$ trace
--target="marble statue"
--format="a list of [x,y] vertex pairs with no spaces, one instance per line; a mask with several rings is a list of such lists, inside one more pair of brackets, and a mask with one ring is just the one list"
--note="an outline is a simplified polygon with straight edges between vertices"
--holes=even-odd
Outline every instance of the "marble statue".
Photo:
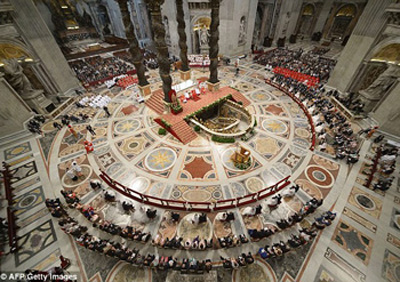
[[164,17],[163,24],[164,22],[165,34],[165,40],[167,45],[170,46],[171,46],[171,41],[169,27],[169,22],[167,17]]
[[4,67],[5,78],[7,81],[22,98],[29,96],[30,96],[31,93],[35,91],[32,87],[31,83],[27,77],[23,72],[23,68],[15,58],[13,58],[9,59],[3,60],[4,65],[3,69]]
[[209,34],[207,28],[204,26],[200,31],[200,44],[201,46],[204,45],[208,44],[208,40]]
[[400,67],[399,67],[395,65],[390,65],[388,69],[383,72],[370,86],[366,89],[364,91],[369,97],[370,98],[374,98],[376,99],[382,97],[386,92],[400,76]]
[[239,44],[244,44],[246,40],[246,22],[245,17],[242,17],[240,22],[239,33]]

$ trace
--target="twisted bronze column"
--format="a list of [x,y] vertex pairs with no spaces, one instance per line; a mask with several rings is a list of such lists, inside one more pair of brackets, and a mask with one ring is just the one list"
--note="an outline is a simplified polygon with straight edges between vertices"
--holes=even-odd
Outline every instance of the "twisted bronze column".
[[166,34],[162,20],[161,11],[161,6],[164,2],[164,0],[145,0],[145,1],[150,12],[151,20],[151,24],[154,36],[154,42],[156,46],[157,50],[157,59],[159,66],[159,71],[162,82],[162,86],[164,94],[164,100],[169,103],[171,102],[168,94],[171,89],[172,81],[170,74],[170,64],[168,56],[168,48],[166,44],[165,38],[165,34]]
[[141,87],[149,84],[146,78],[145,73],[145,67],[143,64],[143,56],[139,47],[138,41],[135,35],[134,28],[130,18],[130,13],[128,7],[128,3],[127,5],[128,0],[115,0],[118,2],[120,9],[127,39],[129,44],[129,51],[132,56],[134,65],[136,69],[138,79],[138,83]]
[[210,33],[209,48],[210,46],[209,52],[210,64],[209,68],[210,72],[209,83],[218,83],[218,73],[217,69],[218,63],[218,54],[219,50],[218,46],[219,34],[218,28],[219,24],[219,14],[220,2],[223,0],[210,0],[211,8],[211,18]]
[[181,67],[181,71],[187,71],[189,70],[187,54],[187,48],[188,50],[187,43],[186,44],[187,39],[185,29],[184,13],[183,8],[183,0],[176,0],[177,17],[178,27],[179,42],[180,52],[180,58],[182,63]]

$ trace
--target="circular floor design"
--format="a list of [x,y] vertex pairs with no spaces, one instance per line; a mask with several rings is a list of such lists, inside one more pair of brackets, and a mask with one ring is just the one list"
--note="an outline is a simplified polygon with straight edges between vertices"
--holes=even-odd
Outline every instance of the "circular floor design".
[[125,120],[117,122],[115,128],[115,132],[121,134],[126,134],[131,133],[137,130],[140,126],[140,122],[137,120],[132,120],[128,119],[130,120]]
[[191,213],[187,215],[186,215],[179,223],[177,230],[177,236],[184,238],[184,240],[188,240],[188,239],[192,240],[198,236],[199,236],[200,239],[206,239],[208,240],[212,238],[212,234],[213,230],[212,224],[208,217],[207,218],[207,222],[199,224],[198,225],[192,224],[191,220],[195,214],[196,213]]
[[263,181],[258,177],[251,177],[246,180],[246,186],[249,191],[255,193],[265,188],[265,185]]
[[157,171],[163,171],[168,169],[172,167],[174,164],[176,160],[177,156],[176,154],[172,149],[163,147],[165,148],[159,148],[154,150],[148,154],[145,160],[146,165],[150,170]]
[[359,204],[364,208],[368,210],[374,210],[376,209],[376,205],[374,201],[371,198],[364,194],[355,194],[354,197],[358,204]]
[[[310,140],[306,138],[309,127],[308,122],[300,107],[287,97],[281,100],[282,93],[264,84],[258,85],[235,77],[224,69],[220,73],[234,86],[240,82],[243,96],[253,103],[248,106],[249,111],[256,117],[258,124],[255,129],[254,136],[247,140],[237,139],[234,145],[213,142],[210,137],[201,131],[197,139],[185,145],[169,134],[162,136],[158,134],[159,125],[153,121],[158,115],[144,104],[137,104],[123,91],[113,99],[115,115],[105,120],[100,110],[89,123],[95,128],[107,129],[108,134],[102,137],[105,141],[95,145],[95,149],[88,160],[90,165],[97,174],[100,169],[106,172],[110,177],[132,189],[152,196],[182,201],[215,201],[239,197],[256,192],[279,181],[286,176],[302,174],[307,164],[303,163],[313,154],[310,150]],[[244,170],[236,168],[231,158],[240,145],[250,151],[252,163],[250,167]],[[76,139],[67,147],[63,144],[68,135],[57,134],[54,144],[62,144],[62,157],[67,160],[84,148],[80,144],[76,144]],[[200,159],[210,165],[209,171],[194,178],[185,176],[184,172],[190,161]],[[314,172],[310,177],[309,183],[321,183],[330,179],[329,172]],[[280,107],[288,116],[283,118],[272,116],[264,110],[269,106]],[[73,183],[64,177],[62,181],[67,188],[75,188],[87,183],[88,178]],[[192,69],[192,79],[204,78],[205,74]],[[91,138],[90,133],[86,133],[85,125],[77,128],[84,138]],[[50,163],[49,166],[60,165],[67,162],[59,159],[57,164]],[[121,111],[130,106],[129,115]],[[192,165],[192,172],[197,172],[196,167]],[[245,84],[251,84],[248,88]]]
[[287,126],[283,121],[277,120],[265,119],[262,125],[265,130],[272,133],[277,134],[283,134],[287,132],[288,131],[288,127]]
[[327,188],[331,187],[334,183],[334,178],[332,174],[329,171],[322,167],[314,165],[311,165],[306,168],[305,173],[308,180],[314,184],[322,188]]
[[266,262],[256,259],[254,263],[246,267],[234,270],[233,275],[232,281],[235,282],[276,282],[277,280],[276,276],[273,270],[270,265]]
[[77,179],[79,180],[74,181],[68,177],[67,176],[64,172],[64,174],[62,178],[62,182],[64,187],[68,188],[72,188],[77,186],[83,183],[88,180],[92,172],[92,168],[88,165],[84,164],[81,164],[82,172],[82,176]]

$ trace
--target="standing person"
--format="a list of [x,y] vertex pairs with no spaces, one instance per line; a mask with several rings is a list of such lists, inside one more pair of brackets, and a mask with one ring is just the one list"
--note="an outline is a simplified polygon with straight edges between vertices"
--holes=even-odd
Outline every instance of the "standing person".
[[240,70],[238,66],[236,69],[236,71],[235,75],[238,76],[239,74],[239,70]]
[[378,128],[378,126],[373,127],[368,133],[367,136],[368,139],[375,133]]
[[76,176],[73,170],[68,168],[67,166],[66,171],[67,178],[68,176],[72,181],[76,181],[78,180],[78,176]]
[[62,125],[60,124],[56,121],[53,122],[53,127],[59,130],[63,129],[62,128]]
[[78,139],[78,135],[76,131],[73,129],[71,125],[68,125],[69,130],[72,135],[74,135],[75,138]]
[[89,154],[89,153],[94,151],[93,143],[86,140],[84,141],[85,147],[87,154]]
[[109,111],[107,106],[104,106],[103,109],[107,115],[107,117],[110,117],[111,115]]
[[90,126],[92,125],[87,125],[86,128],[92,135],[96,135],[96,133],[92,127]]
[[72,170],[74,170],[75,171],[77,176],[80,177],[84,174],[82,174],[82,169],[80,165],[78,165],[77,161],[73,161],[71,165]]

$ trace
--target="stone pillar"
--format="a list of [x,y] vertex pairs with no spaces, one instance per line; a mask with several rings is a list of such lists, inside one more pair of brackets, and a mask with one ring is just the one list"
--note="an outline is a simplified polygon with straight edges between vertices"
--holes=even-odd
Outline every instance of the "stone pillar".
[[[290,36],[295,30],[295,29],[299,14],[301,11],[302,4],[302,0],[297,0],[295,1],[282,1],[281,4],[279,13],[279,17],[275,31],[275,35],[274,37],[275,41],[278,41],[284,44],[284,43]],[[275,7],[277,9],[280,7]]]
[[391,0],[369,0],[355,27],[351,36],[347,44],[340,55],[338,62],[327,84],[332,87],[337,89],[342,92],[346,92],[350,87],[362,64],[365,57],[374,45],[377,37],[380,36],[380,32],[385,24],[387,19],[385,14],[385,9],[391,2]]
[[377,106],[371,114],[371,117],[378,121],[380,127],[379,129],[385,132],[398,136],[400,136],[400,105],[399,101],[400,85],[400,78],[396,83],[391,89],[391,90],[382,100]]
[[[122,16],[119,10],[119,8],[116,2],[112,1],[107,1],[107,5],[106,6],[107,10],[110,20],[113,31],[113,35],[117,37],[123,38],[125,34],[125,28],[122,20]],[[127,3],[128,0],[126,0]]]
[[92,18],[94,21],[94,25],[101,39],[104,40],[103,29],[102,25],[99,22],[97,13],[96,8],[97,10],[97,4],[95,1],[97,0],[89,0],[87,3],[91,16],[92,14]]
[[31,110],[22,99],[8,83],[4,78],[2,73],[0,73],[0,101],[7,101],[7,103],[0,103],[0,136],[4,136],[9,135],[15,133],[24,129],[23,124],[24,122],[33,116],[33,112]]
[[168,47],[165,40],[165,31],[162,19],[161,12],[161,6],[164,2],[164,0],[146,0],[147,6],[150,12],[151,19],[151,23],[154,36],[154,42],[157,49],[157,58],[159,66],[159,71],[163,86],[162,86],[164,94],[164,101],[170,104],[169,91],[171,90],[172,80],[170,73],[170,64],[168,56]]
[[323,3],[322,9],[320,13],[314,28],[312,33],[319,32],[323,33],[322,32],[324,28],[324,26],[329,16],[334,0],[324,0]]
[[209,42],[210,50],[209,48],[210,67],[209,65],[210,72],[209,83],[215,84],[219,82],[218,77],[218,69],[217,71],[218,63],[218,56],[219,46],[218,48],[219,33],[218,29],[219,25],[219,12],[220,4],[221,0],[211,0],[210,5],[211,3],[211,14],[210,37]]
[[125,34],[129,44],[129,51],[133,59],[133,63],[135,67],[138,79],[139,88],[144,96],[149,94],[150,87],[149,83],[146,78],[145,73],[145,68],[143,64],[143,56],[139,47],[138,41],[135,35],[133,24],[132,24],[128,7],[128,4],[126,0],[117,0],[119,5],[121,14],[125,29]]
[[270,13],[270,11],[271,5],[264,5],[263,15],[261,25],[259,37],[258,44],[261,45],[263,44],[264,40],[264,39],[267,35],[267,27],[268,17]]
[[53,81],[49,78],[43,67],[41,62],[39,61],[35,61],[31,66],[32,70],[36,76],[38,80],[39,80],[46,91],[48,93],[53,96],[53,95],[57,95],[57,89],[56,85],[54,85]]
[[59,92],[72,94],[74,89],[80,88],[80,85],[73,72],[70,68],[54,38],[38,11],[32,0],[13,0],[11,3],[14,9],[13,16],[19,32],[25,41],[35,53],[48,71],[47,72],[56,86]]

